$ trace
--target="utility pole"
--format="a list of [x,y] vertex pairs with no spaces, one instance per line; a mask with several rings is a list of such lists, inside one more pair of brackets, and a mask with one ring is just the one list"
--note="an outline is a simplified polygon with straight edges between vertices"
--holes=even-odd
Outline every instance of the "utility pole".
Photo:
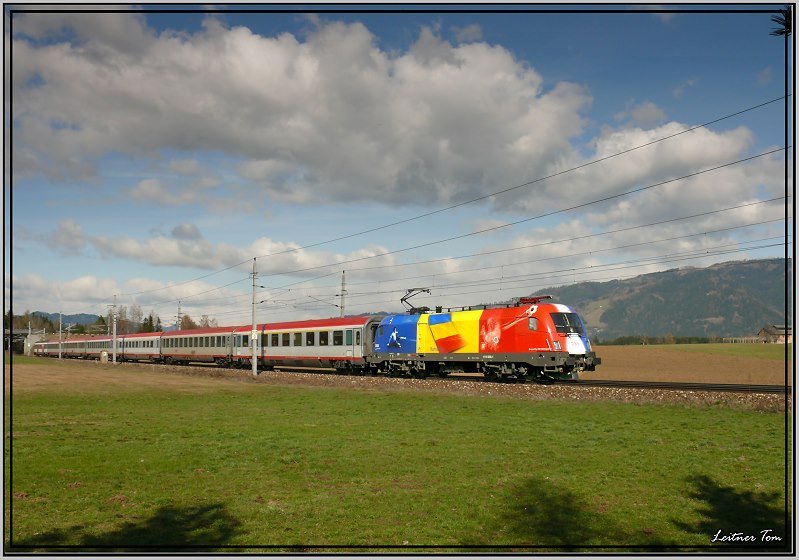
[[181,321],[182,317],[181,310],[181,302],[180,299],[178,302],[178,306],[177,319],[176,327],[179,331],[181,328]]
[[112,349],[112,363],[116,364],[117,350],[117,328],[116,297],[116,293],[114,296],[114,303],[110,306],[112,309],[112,334],[113,338]]
[[63,313],[59,312],[59,354],[58,356],[59,360],[62,359],[62,314]]
[[341,288],[340,301],[340,317],[344,317],[345,311],[345,297],[346,293],[345,282],[345,272],[343,269],[342,274]]
[[252,323],[251,338],[250,342],[251,346],[251,354],[252,374],[253,378],[258,376],[257,359],[257,350],[258,346],[257,342],[258,335],[256,319],[256,280],[257,276],[256,265],[256,258],[253,258],[252,285]]

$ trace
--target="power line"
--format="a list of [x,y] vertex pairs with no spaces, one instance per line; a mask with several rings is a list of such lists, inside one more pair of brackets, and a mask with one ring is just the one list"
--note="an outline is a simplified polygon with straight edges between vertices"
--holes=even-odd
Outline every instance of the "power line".
[[[431,264],[448,260],[472,258],[505,252],[509,252],[580,240],[655,226],[739,209],[781,200],[786,197],[776,197],[771,199],[744,204],[646,224],[569,238],[549,241],[524,246],[446,258],[408,263],[385,265],[384,268],[402,267],[423,264]],[[651,244],[691,237],[761,225],[783,220],[779,219],[764,221],[673,237],[602,249],[597,249],[583,254],[598,253]],[[458,271],[435,273],[439,275],[460,274],[543,261],[564,258],[564,256],[554,256],[521,263],[507,264],[476,268]],[[421,275],[417,276],[397,278],[390,280],[361,282],[350,285],[365,285],[379,283],[404,281],[416,278],[422,278],[430,275]],[[226,285],[209,289],[190,296],[183,296],[183,300],[205,294],[247,280],[244,278]],[[285,286],[294,286],[333,275],[339,272],[338,271],[318,276],[314,278],[296,282],[272,289],[285,289]],[[243,299],[248,294],[239,294],[213,300],[203,300],[202,305],[215,301],[233,301],[237,299]],[[366,267],[349,270],[353,272],[365,270],[371,270],[379,267]],[[177,301],[173,300],[159,303],[163,305]],[[298,300],[288,299],[286,303]],[[353,296],[358,293],[352,292]]]
[[737,112],[649,142],[564,170],[524,183],[446,207],[370,229],[325,241],[307,245],[298,248],[260,256],[259,258],[284,254],[327,244],[378,231],[434,215],[497,196],[578,170],[655,144],[722,121],[771,104],[783,100],[784,96],[777,98]]
[[276,276],[294,274],[357,262],[397,254],[491,232],[559,214],[568,212],[596,204],[638,193],[674,182],[683,180],[766,156],[784,150],[784,148],[776,148],[756,155],[723,164],[668,180],[626,191],[569,207],[549,212],[480,230],[447,238],[420,244],[414,246],[332,263],[287,271],[266,274],[262,276]]
[[[782,96],[681,131],[595,160],[511,187],[446,207],[414,216],[388,224],[332,239],[286,250],[255,257],[262,258],[295,252],[371,233],[448,211],[453,209],[501,195],[568,173],[584,168],[681,135],[729,119],[783,100],[786,96]],[[182,285],[233,269],[251,262],[252,257],[228,267],[212,272],[199,277],[163,287],[149,290],[119,294],[124,296],[139,295],[155,292]],[[516,222],[500,227],[506,227],[553,214],[546,215]],[[473,233],[444,240],[437,242],[441,243],[477,234]],[[554,213],[564,212],[584,206],[580,205],[574,208],[562,210]],[[784,149],[787,151],[787,147],[762,154],[758,157]],[[731,164],[744,162],[755,158],[747,158]],[[602,202],[622,195],[611,197],[594,202]],[[435,243],[407,249],[408,250],[428,246]],[[492,231],[491,227],[483,232]],[[682,178],[695,176],[691,174]],[[311,268],[299,271],[315,269]]]

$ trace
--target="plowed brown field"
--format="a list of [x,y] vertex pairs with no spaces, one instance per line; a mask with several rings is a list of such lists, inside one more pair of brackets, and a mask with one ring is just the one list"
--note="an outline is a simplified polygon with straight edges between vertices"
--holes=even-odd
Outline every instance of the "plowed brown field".
[[[585,372],[581,377],[585,379],[608,380],[633,380],[675,382],[753,384],[764,384],[783,385],[785,381],[785,361],[745,356],[734,356],[719,354],[708,354],[700,352],[653,345],[648,346],[598,346],[593,348],[603,361],[595,372]],[[789,362],[789,384],[791,384],[792,370]]]

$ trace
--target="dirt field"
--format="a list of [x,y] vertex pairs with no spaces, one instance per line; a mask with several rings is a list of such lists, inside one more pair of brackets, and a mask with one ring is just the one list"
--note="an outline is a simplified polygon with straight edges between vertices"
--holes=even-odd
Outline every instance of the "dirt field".
[[[707,354],[699,352],[649,345],[651,346],[599,346],[594,349],[603,361],[595,372],[587,372],[582,375],[583,379],[612,380],[635,380],[710,383],[763,384],[784,385],[785,369],[783,361],[760,358]],[[789,386],[791,383],[792,372],[789,365]]]

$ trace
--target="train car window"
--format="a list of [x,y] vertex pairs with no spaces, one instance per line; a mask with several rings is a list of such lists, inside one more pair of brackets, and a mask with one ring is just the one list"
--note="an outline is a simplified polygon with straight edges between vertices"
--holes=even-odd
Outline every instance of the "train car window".
[[361,343],[361,331],[359,330],[358,329],[355,333],[355,344],[359,346]]
[[537,331],[538,329],[538,319],[535,317],[530,317],[528,320],[528,324],[529,330],[533,331]]
[[315,332],[307,332],[306,335],[306,346],[315,346]]
[[333,345],[335,346],[339,346],[343,345],[343,331],[333,331]]
[[353,344],[353,330],[349,329],[345,331],[345,345],[349,346]]
[[326,346],[328,345],[329,333],[326,331],[322,331],[318,333],[319,346]]
[[303,333],[299,332],[295,333],[294,334],[294,344],[292,344],[296,347],[299,347],[303,346]]
[[282,339],[281,346],[286,347],[290,346],[290,334],[288,333],[282,333],[281,337]]
[[242,341],[243,342],[242,347],[248,347],[249,345],[249,335],[244,335]]
[[279,335],[278,333],[275,333],[271,334],[271,346],[274,347],[278,347],[279,345]]

